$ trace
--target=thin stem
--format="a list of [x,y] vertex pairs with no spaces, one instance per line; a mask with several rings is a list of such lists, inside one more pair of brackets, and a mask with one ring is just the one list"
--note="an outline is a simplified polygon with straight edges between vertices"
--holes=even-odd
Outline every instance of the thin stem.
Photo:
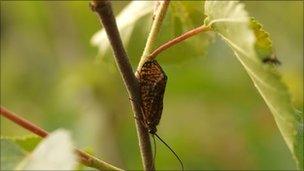
[[155,57],[165,50],[185,40],[202,32],[208,31],[212,30],[210,29],[212,28],[204,25],[201,26],[186,32],[178,37],[175,38],[167,42],[159,47],[150,54],[147,58],[150,60],[154,59]]
[[91,4],[91,9],[97,13],[104,27],[113,50],[115,60],[125,85],[130,99],[131,99],[132,109],[136,119],[135,121],[137,129],[137,132],[142,161],[144,170],[154,170],[154,167],[149,134],[147,130],[141,123],[142,119],[141,106],[141,99],[138,82],[132,70],[132,68],[124,48],[119,33],[114,15],[112,9],[110,0],[105,0],[101,1],[93,0]]
[[14,122],[18,125],[19,125],[24,128],[37,135],[44,138],[45,137],[48,135],[48,132],[27,120],[9,111],[3,107],[1,105],[0,110],[0,114],[7,118],[8,119]]
[[150,54],[154,47],[158,33],[159,33],[162,22],[166,14],[168,6],[170,1],[168,0],[164,0],[166,1],[161,1],[161,3],[158,7],[154,15],[154,18],[149,35],[146,42],[145,48],[143,52],[142,56],[138,65],[137,70],[141,70],[140,69],[147,59],[147,56]]
[[[20,126],[37,135],[43,138],[45,138],[49,133],[43,129],[18,115],[12,112],[1,106],[0,109],[0,115],[3,116],[8,119]],[[80,162],[85,165],[89,167],[92,167],[101,170],[123,170],[107,163],[85,152],[75,148],[75,152],[78,154]]]

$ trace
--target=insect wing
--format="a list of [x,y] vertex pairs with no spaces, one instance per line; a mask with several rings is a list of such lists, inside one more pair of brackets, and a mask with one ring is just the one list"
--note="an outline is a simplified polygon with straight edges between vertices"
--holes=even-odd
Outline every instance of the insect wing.
[[150,111],[148,111],[150,114],[147,119],[155,125],[158,125],[161,118],[163,107],[163,100],[165,89],[167,78],[165,75],[161,77],[160,78],[155,84],[153,87],[151,92],[152,100],[150,103]]
[[157,62],[156,60],[152,60],[146,62],[139,73],[140,88],[141,92],[143,107],[145,122],[149,122],[153,124],[152,125],[156,126],[158,124],[161,117],[162,110],[163,106],[163,97],[165,89],[167,78],[166,74],[164,72],[161,67]]

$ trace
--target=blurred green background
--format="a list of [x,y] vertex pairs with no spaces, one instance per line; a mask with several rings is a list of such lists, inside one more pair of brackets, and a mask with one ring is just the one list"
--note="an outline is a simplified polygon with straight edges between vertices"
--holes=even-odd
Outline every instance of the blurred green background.
[[[95,14],[91,12],[87,2],[67,2],[1,1],[1,104],[11,110],[34,122],[49,131],[62,127],[72,131],[77,146],[91,150],[100,158],[122,168],[129,169],[142,169],[133,117],[127,95],[111,54],[97,61],[97,49],[89,43],[93,34],[101,28]],[[182,158],[186,169],[217,169],[286,170],[295,169],[295,164],[269,110],[248,76],[229,48],[218,36],[207,49],[200,49],[199,37],[191,41],[173,48],[158,58],[168,76],[168,81],[165,95],[163,116],[157,131]],[[303,2],[266,1],[260,2],[245,2],[250,15],[256,17],[271,35],[278,57],[282,63],[280,67],[284,81],[290,89],[295,107],[303,112]],[[151,20],[151,15],[139,21],[127,47],[127,51],[135,68],[142,52]],[[156,164],[157,169],[179,169],[178,160],[158,141]],[[18,136],[30,133],[1,117],[1,136]],[[170,28],[177,34],[189,28],[178,29],[165,24],[173,14],[167,14],[158,44],[175,35],[166,34]],[[113,6],[117,14],[128,2],[114,1]],[[189,52],[178,49],[183,46],[193,48]],[[204,55],[193,56],[191,51],[197,51]],[[194,16],[202,18],[202,12]],[[199,19],[193,22],[203,22]]]

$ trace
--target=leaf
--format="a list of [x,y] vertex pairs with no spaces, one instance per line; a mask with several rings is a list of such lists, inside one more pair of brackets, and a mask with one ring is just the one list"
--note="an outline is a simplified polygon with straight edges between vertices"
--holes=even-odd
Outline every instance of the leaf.
[[15,138],[9,137],[1,137],[1,169],[6,170],[11,170],[15,168],[23,159],[26,155],[34,149],[41,139],[40,137],[34,136],[25,136],[23,137],[13,137]]
[[[172,1],[168,9],[166,17],[163,22],[160,32],[157,39],[157,45],[155,48],[176,37],[201,25],[202,21],[203,13],[202,7],[204,3],[203,1]],[[193,37],[161,53],[159,58],[162,62],[167,62],[171,64],[174,63],[191,59],[204,56],[206,53],[206,49],[213,38],[208,34],[200,34]]]
[[11,139],[24,150],[28,152],[29,152],[33,151],[38,144],[42,139],[41,137],[35,136],[25,136],[23,137],[15,138]]
[[[149,33],[150,26],[152,22],[152,17],[143,17],[153,13],[154,3],[151,1],[133,1],[123,9],[116,18],[121,37],[127,50],[128,56],[135,58],[139,58],[142,54],[146,39]],[[170,3],[164,20],[157,38],[156,47],[198,26],[202,24],[202,11],[203,1],[175,1]],[[180,46],[179,45],[168,50],[162,54],[165,58],[160,57],[160,59],[171,63],[189,59],[191,57],[203,56],[205,49],[201,47],[207,47],[212,37],[205,34],[201,34],[186,41]],[[98,57],[107,55],[107,52],[110,48],[104,28],[92,37],[91,42],[94,46],[98,46],[99,52]],[[133,46],[133,41],[137,45]]]
[[26,151],[25,151],[13,141],[11,139],[5,138],[1,138],[1,170],[13,170],[23,159],[26,155]]
[[269,33],[268,33],[264,30],[262,26],[256,19],[252,18],[250,20],[250,27],[254,32],[254,34],[256,38],[255,49],[258,56],[262,59],[264,59],[274,53],[273,52],[272,42],[269,36]]
[[72,170],[76,167],[77,163],[77,158],[74,150],[69,132],[59,129],[52,133],[47,136],[35,149],[28,157],[24,159],[22,163],[18,167],[18,169],[27,170]]
[[175,36],[179,36],[182,32],[180,31],[188,30],[192,29],[200,25],[202,21],[202,12],[203,1],[175,1],[170,4],[168,12],[169,16],[171,14],[170,19],[168,16],[167,20],[171,20],[173,22],[177,23],[181,23],[180,25],[176,25],[173,29],[177,30],[181,30],[175,32]]
[[[238,59],[242,64],[253,81],[255,86],[265,101],[272,113],[280,131],[299,168],[303,168],[303,114],[301,114],[295,110],[291,103],[290,97],[286,85],[282,82],[279,74],[276,68],[263,64],[261,59],[256,52],[256,46],[261,49],[267,50],[271,49],[271,44],[267,43],[269,36],[257,37],[256,36],[265,34],[259,29],[252,30],[250,27],[250,20],[243,4],[235,1],[207,1],[205,4],[205,12],[207,16],[205,21],[205,25],[211,26],[225,41],[231,47]],[[254,35],[256,31],[258,34]]]
[[[118,28],[122,39],[124,43],[125,44],[129,44],[128,43],[136,22],[143,17],[149,14],[152,14],[154,5],[155,4],[151,1],[132,1],[122,10],[116,18]],[[98,46],[99,50],[99,55],[101,56],[105,55],[106,52],[109,48],[109,41],[108,41],[106,33],[104,29],[101,29],[101,30],[94,34],[91,40],[91,42],[94,46]]]

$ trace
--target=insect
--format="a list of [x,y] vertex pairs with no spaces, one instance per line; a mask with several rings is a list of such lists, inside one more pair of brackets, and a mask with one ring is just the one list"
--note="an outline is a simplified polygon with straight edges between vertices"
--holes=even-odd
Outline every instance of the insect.
[[280,65],[281,63],[277,58],[275,54],[271,54],[273,55],[268,56],[264,59],[261,61],[264,63],[276,65]]
[[157,132],[157,128],[156,127],[159,123],[161,118],[163,107],[163,98],[165,91],[167,79],[167,77],[165,73],[157,62],[156,60],[152,60],[145,62],[139,73],[139,78],[140,92],[142,101],[143,117],[143,121],[149,132],[149,133],[153,134]]
[[167,77],[165,73],[160,66],[156,60],[150,60],[145,62],[138,74],[139,78],[140,91],[142,102],[142,106],[143,120],[142,122],[147,129],[149,133],[153,135],[154,143],[155,143],[154,135],[169,148],[170,151],[176,156],[179,161],[181,165],[183,171],[183,166],[182,162],[176,153],[171,149],[169,145],[160,138],[157,134],[157,129],[156,127],[159,123],[161,118],[163,107],[163,99],[165,91],[167,81]]

